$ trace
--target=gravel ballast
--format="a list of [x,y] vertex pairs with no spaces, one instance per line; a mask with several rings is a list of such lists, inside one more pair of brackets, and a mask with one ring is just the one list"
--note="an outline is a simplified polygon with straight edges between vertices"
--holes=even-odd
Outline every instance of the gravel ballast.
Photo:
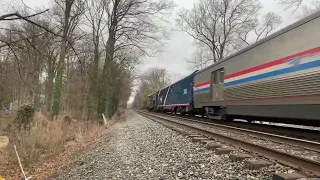
[[258,170],[249,170],[245,168],[244,162],[233,162],[229,159],[229,155],[223,155],[221,156],[215,155],[213,151],[207,150],[204,146],[199,143],[194,143],[189,139],[177,133],[130,110],[126,111],[126,121],[119,122],[112,126],[109,131],[99,144],[91,150],[77,157],[74,161],[75,166],[63,173],[59,175],[56,179],[116,179],[200,179],[233,179],[271,179],[273,173],[288,172],[290,168],[287,168],[277,164]]
[[219,134],[237,139],[239,139],[250,143],[255,144],[272,149],[274,149],[296,156],[314,161],[319,161],[320,153],[316,151],[308,150],[302,146],[295,146],[287,144],[275,142],[267,139],[256,137],[252,137],[254,136],[245,133],[235,132],[231,130],[225,130],[225,129],[197,122],[179,119],[172,117],[165,117],[171,120],[177,122],[181,122],[185,124],[191,125],[195,127],[209,131],[214,133]]

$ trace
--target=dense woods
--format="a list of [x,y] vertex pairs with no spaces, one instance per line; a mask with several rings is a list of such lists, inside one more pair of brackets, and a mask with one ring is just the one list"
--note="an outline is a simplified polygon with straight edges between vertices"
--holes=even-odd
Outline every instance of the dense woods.
[[52,119],[56,119],[61,112],[68,112],[78,119],[98,119],[103,112],[109,117],[115,114],[119,107],[125,107],[130,95],[135,65],[139,63],[141,57],[157,53],[163,42],[168,36],[165,29],[159,24],[164,16],[168,14],[174,5],[171,1],[111,0],[55,0],[50,3],[49,9],[35,11],[23,4],[15,9],[11,9],[12,13],[0,15],[1,32],[0,37],[0,69],[0,107],[6,107],[12,110],[17,110],[21,105],[30,104],[38,111],[42,112]]

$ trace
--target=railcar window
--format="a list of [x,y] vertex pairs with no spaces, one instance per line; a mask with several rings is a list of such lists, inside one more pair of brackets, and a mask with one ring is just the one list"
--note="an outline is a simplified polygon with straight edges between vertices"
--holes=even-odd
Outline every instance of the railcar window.
[[215,84],[218,84],[219,82],[219,74],[220,76],[219,71],[215,71],[214,75],[215,73]]
[[213,71],[211,77],[212,81],[212,85],[218,84],[217,83],[217,74],[215,70],[214,73]]
[[223,84],[224,82],[224,69],[220,69],[219,79],[219,83]]
[[214,85],[219,84],[223,84],[224,82],[224,69],[221,69],[217,70],[213,72],[212,73],[212,84]]

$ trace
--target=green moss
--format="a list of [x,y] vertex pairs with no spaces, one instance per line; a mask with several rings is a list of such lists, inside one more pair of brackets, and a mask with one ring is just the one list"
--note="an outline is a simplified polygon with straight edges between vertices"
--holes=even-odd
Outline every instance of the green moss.
[[61,99],[62,86],[63,74],[63,66],[62,69],[58,71],[55,84],[54,95],[52,111],[52,114],[53,116],[58,115],[60,109]]

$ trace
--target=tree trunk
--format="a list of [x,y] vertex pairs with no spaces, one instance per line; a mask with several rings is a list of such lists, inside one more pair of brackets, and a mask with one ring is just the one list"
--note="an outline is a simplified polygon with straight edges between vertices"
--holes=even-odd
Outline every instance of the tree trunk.
[[64,61],[65,55],[65,50],[62,50],[66,48],[62,44],[61,49],[62,51],[59,60],[59,64],[57,72],[57,75],[55,79],[55,84],[54,95],[52,111],[52,116],[57,116],[59,112],[60,108],[61,96],[62,89],[62,85],[64,69],[64,62],[60,62],[63,61]]
[[99,94],[100,94],[99,96],[98,103],[97,114],[100,120],[101,118],[102,120],[102,113],[106,113],[106,108],[108,89],[108,81],[107,77],[108,73],[107,73],[109,64],[109,60],[106,59],[109,57],[106,57],[105,63],[103,69],[100,82],[101,82]]
[[88,105],[88,95],[89,97],[88,90],[88,73],[86,73],[85,80],[84,96],[84,103],[82,111],[82,120],[88,119],[86,118],[89,117],[89,114],[86,114],[86,110]]
[[63,94],[64,94],[63,99],[62,103],[63,102],[64,102],[63,111],[68,112],[70,111],[69,100],[70,102],[70,97],[68,96],[70,96],[69,92],[70,88],[70,76],[71,78],[70,71],[70,56],[68,56],[67,59],[66,70],[65,74],[67,79],[65,85],[66,83],[66,86],[64,90],[65,90]]
[[64,24],[63,30],[64,28],[62,40],[60,47],[61,51],[60,53],[58,65],[57,74],[55,81],[54,97],[53,102],[52,112],[52,116],[57,116],[60,110],[61,97],[63,85],[63,76],[65,67],[66,47],[67,40],[68,36],[69,26],[69,21],[71,9],[73,2],[73,0],[66,0],[66,7],[64,15],[65,15]]
[[34,96],[33,105],[35,110],[38,111],[40,110],[40,97],[41,85],[39,79],[39,73],[36,77],[35,75],[35,79],[34,83],[35,81]]
[[110,92],[108,92],[108,87],[110,80],[111,79],[115,77],[110,76],[110,73],[112,69],[112,65],[114,54],[116,38],[115,39],[118,22],[117,12],[120,2],[120,0],[115,0],[114,2],[111,23],[109,29],[109,36],[106,45],[106,53],[105,62],[102,73],[101,78],[101,87],[99,93],[99,98],[97,112],[99,119],[102,119],[102,113],[108,113],[108,111],[106,107],[107,106],[107,100],[110,101],[111,100],[110,96],[108,98],[108,94],[110,95]]
[[48,62],[48,75],[46,85],[46,110],[48,114],[51,114],[52,101],[53,91],[53,87],[54,71],[54,60],[49,59]]
[[36,64],[34,64],[35,69],[34,70],[34,76],[33,74],[34,79],[33,82],[34,86],[33,86],[34,88],[33,97],[34,95],[33,100],[33,105],[35,110],[38,111],[40,110],[40,96],[41,92],[40,94],[41,89],[40,78],[39,80],[41,72],[40,69],[40,63],[39,58],[36,54],[35,56],[36,61],[37,59]]
[[93,117],[92,112],[93,114],[94,103],[98,97],[97,98],[98,92],[98,87],[97,83],[98,77],[98,69],[100,56],[99,53],[99,38],[97,35],[95,39],[94,37],[94,63],[92,69],[93,75],[91,81],[91,83],[87,98],[88,107],[88,111],[87,113],[88,119],[92,119]]
[[100,94],[98,103],[98,107],[97,112],[99,119],[102,119],[102,113],[108,113],[106,106],[107,106],[108,94],[109,94],[108,89],[109,79],[114,77],[109,76],[112,68],[111,66],[112,64],[114,54],[115,38],[115,28],[111,28],[111,29],[109,32],[109,37],[107,41],[106,49],[106,53],[105,62],[102,73],[100,82],[101,82]]

